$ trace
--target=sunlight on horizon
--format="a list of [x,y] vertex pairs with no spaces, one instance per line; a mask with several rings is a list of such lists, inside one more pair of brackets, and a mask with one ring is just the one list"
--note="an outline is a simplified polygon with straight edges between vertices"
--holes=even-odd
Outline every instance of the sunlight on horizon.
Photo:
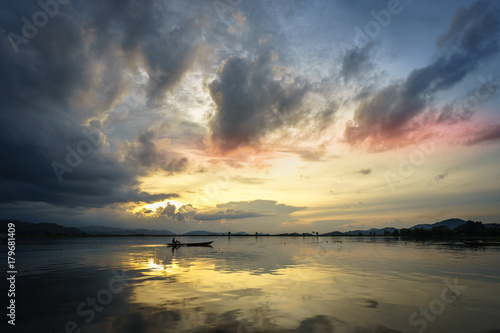
[[136,213],[140,212],[144,210],[150,210],[152,214],[153,213],[157,212],[159,208],[165,208],[168,204],[173,205],[174,205],[176,209],[177,209],[183,205],[184,204],[180,202],[175,200],[169,200],[171,199],[157,202],[151,204],[141,205],[136,207],[130,212],[135,213]]

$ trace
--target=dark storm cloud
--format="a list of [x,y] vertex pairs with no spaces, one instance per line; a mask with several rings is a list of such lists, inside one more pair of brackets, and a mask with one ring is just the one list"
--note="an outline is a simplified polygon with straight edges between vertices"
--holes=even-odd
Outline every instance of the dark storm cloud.
[[212,98],[216,105],[217,110],[210,123],[212,141],[223,152],[232,150],[242,145],[257,143],[262,136],[277,129],[292,126],[303,116],[300,106],[305,95],[310,89],[308,83],[300,77],[291,78],[290,82],[286,82],[287,78],[277,79],[273,76],[272,52],[268,50],[259,55],[255,60],[249,60],[245,58],[233,56],[223,61],[217,72],[218,78],[210,83],[209,87]]
[[135,174],[118,163],[111,157],[95,151],[91,156],[84,158],[78,166],[67,169],[72,171],[62,175],[63,179],[60,183],[52,166],[54,162],[60,160],[65,166],[66,156],[53,160],[51,156],[57,156],[57,153],[43,147],[38,147],[34,144],[28,143],[9,145],[4,143],[1,149],[3,163],[0,164],[1,185],[0,194],[0,202],[15,202],[26,201],[43,202],[68,206],[99,207],[116,202],[152,202],[177,197],[177,194],[161,194],[153,195],[139,191],[139,184],[135,179]]
[[95,36],[100,36],[93,46],[100,52],[105,52],[111,47],[115,47],[127,53],[131,60],[138,55],[142,56],[145,62],[144,66],[150,78],[148,94],[152,102],[163,96],[166,91],[176,86],[185,73],[192,65],[200,45],[201,30],[195,22],[198,18],[188,12],[184,12],[179,4],[172,1],[164,1],[112,0],[104,1],[94,0],[94,1],[75,4],[75,10],[87,14],[86,20],[90,23]]
[[405,80],[388,85],[361,102],[355,111],[354,121],[346,126],[344,137],[347,142],[352,145],[365,145],[374,150],[382,150],[391,148],[391,140],[404,136],[411,121],[425,110],[438,92],[443,91],[455,85],[475,69],[481,61],[498,52],[498,42],[500,23],[500,7],[498,2],[479,0],[474,2],[467,8],[462,8],[457,11],[447,31],[439,37],[437,44],[438,49],[431,63],[427,66],[413,70]]
[[105,149],[109,144],[104,134],[96,129],[84,126],[89,121],[113,108],[129,90],[134,81],[131,77],[141,66],[149,73],[148,94],[152,102],[176,85],[192,64],[199,44],[198,29],[191,16],[183,13],[180,9],[164,2],[120,1],[75,1],[59,6],[57,13],[49,17],[46,25],[39,27],[34,35],[23,40],[23,16],[31,20],[34,14],[43,10],[35,1],[8,1],[3,6],[0,25],[5,33],[0,39],[0,150],[2,162],[0,168],[0,202],[33,201],[72,206],[99,207],[115,202],[140,201],[150,202],[175,197],[175,194],[152,195],[139,191],[137,175],[144,172],[143,166],[158,167],[160,157],[169,162],[161,167],[171,171],[182,170],[186,162],[183,158],[159,156],[152,140],[147,134],[139,138],[136,153],[145,159],[138,169],[135,164],[119,162],[117,156]]

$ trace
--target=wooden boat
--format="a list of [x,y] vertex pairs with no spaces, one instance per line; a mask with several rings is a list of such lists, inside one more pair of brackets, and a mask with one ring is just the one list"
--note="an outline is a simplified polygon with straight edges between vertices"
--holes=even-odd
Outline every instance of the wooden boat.
[[493,246],[500,246],[500,242],[484,242],[480,240],[476,241],[461,241],[466,245],[472,247],[476,247]]
[[210,242],[206,242],[188,243],[181,243],[179,244],[167,243],[167,246],[172,247],[190,246],[212,246],[210,245],[214,242],[212,241],[208,241]]

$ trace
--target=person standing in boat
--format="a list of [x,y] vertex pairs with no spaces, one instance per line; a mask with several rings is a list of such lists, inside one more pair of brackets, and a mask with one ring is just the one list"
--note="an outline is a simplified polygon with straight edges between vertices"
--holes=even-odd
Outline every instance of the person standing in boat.
[[175,237],[173,237],[172,242],[173,245],[177,244],[176,239],[175,241]]

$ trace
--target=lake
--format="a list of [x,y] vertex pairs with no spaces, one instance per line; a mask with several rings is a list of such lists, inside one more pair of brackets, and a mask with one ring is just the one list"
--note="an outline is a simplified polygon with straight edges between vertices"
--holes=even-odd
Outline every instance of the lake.
[[16,332],[349,332],[458,332],[487,333],[500,332],[500,248],[469,249],[458,242],[407,242],[392,238],[374,237],[234,237],[180,237],[183,242],[213,241],[213,247],[185,247],[173,250],[164,244],[172,238],[148,237],[106,237],[66,239],[18,239],[16,257],[18,272],[16,283]]

